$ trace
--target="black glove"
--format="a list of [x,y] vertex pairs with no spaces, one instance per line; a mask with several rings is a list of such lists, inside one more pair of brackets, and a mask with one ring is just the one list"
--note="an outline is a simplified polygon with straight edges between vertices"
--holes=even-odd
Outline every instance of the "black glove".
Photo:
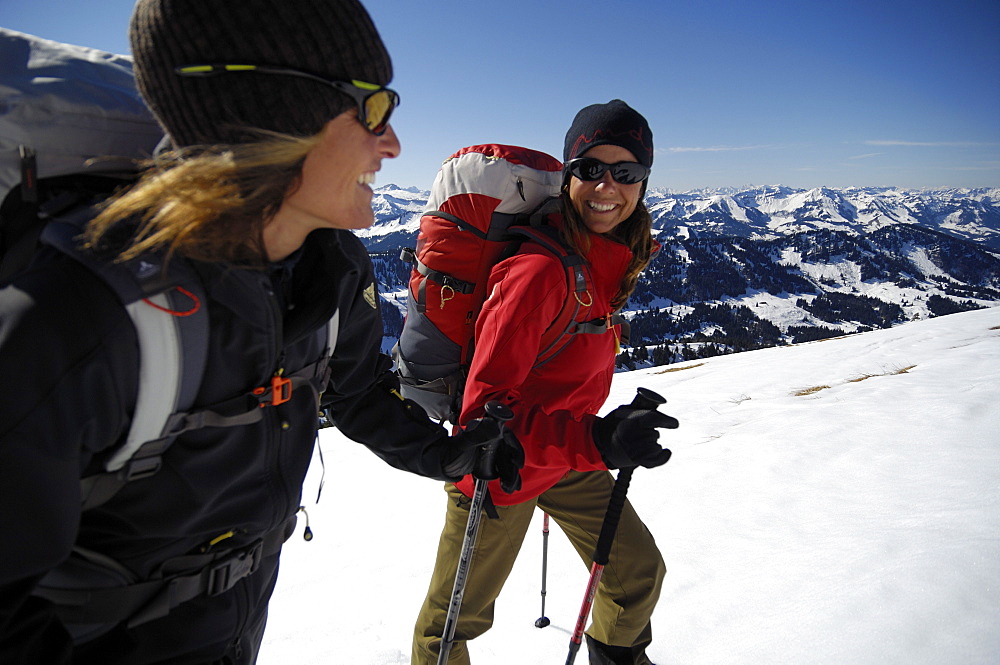
[[[489,416],[472,420],[464,429],[454,436],[450,437],[451,450],[450,455],[446,455],[443,471],[450,481],[456,482],[466,475],[472,473],[478,478],[486,480],[500,479],[501,489],[508,494],[520,490],[521,482],[519,471],[524,466],[525,458],[523,449],[514,433]],[[497,442],[495,451],[488,450],[487,444]]]
[[622,405],[594,423],[592,431],[595,443],[608,469],[627,468],[641,466],[652,468],[666,463],[672,454],[669,449],[661,448],[658,443],[659,433],[656,428],[676,429],[679,425],[676,419],[653,409]]

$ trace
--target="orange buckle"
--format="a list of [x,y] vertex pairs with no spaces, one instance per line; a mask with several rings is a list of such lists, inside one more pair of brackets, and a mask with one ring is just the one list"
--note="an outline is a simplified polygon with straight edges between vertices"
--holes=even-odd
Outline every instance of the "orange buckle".
[[272,400],[271,404],[275,406],[286,402],[290,400],[292,392],[292,380],[279,376],[274,376],[271,381],[272,387]]
[[[260,407],[275,406],[286,402],[290,400],[292,393],[292,380],[279,376],[274,376],[271,380],[271,401],[267,402],[261,401]],[[259,398],[266,394],[267,390],[264,386],[253,389],[252,394]]]

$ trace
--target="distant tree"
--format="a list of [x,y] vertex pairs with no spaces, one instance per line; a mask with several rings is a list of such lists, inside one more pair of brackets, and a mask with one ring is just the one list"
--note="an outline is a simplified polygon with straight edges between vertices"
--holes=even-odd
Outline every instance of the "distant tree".
[[398,338],[402,331],[404,318],[400,311],[396,306],[383,303],[381,310],[383,325],[383,336]]
[[830,338],[840,336],[844,334],[842,331],[822,326],[791,326],[787,329],[786,334],[792,343],[800,343]]
[[929,310],[933,316],[942,316],[959,312],[983,309],[984,307],[968,300],[963,302],[960,302],[934,294],[929,297],[927,302]]
[[879,299],[860,295],[836,292],[829,292],[815,298],[811,303],[806,303],[801,298],[798,305],[820,319],[829,323],[856,322],[869,326],[885,328],[905,319],[903,310],[898,304],[885,302]]

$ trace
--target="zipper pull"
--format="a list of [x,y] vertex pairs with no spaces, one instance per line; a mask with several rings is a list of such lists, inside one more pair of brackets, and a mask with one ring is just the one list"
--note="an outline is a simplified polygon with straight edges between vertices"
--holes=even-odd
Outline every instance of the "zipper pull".
[[308,542],[313,539],[313,533],[309,525],[309,519],[308,514],[304,506],[300,506],[298,512],[302,512],[305,516],[306,520],[306,525],[303,534],[303,539]]

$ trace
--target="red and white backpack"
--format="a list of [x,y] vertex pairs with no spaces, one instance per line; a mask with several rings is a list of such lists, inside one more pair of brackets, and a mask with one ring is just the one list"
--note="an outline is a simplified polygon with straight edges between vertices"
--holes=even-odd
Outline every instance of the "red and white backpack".
[[513,254],[524,240],[534,241],[559,257],[567,272],[567,302],[544,334],[537,364],[544,363],[564,348],[574,333],[607,332],[606,323],[599,326],[574,321],[592,281],[585,261],[562,241],[557,230],[546,223],[548,215],[559,211],[558,195],[562,179],[562,163],[548,154],[515,146],[493,144],[464,147],[446,160],[436,176],[426,210],[421,220],[416,249],[404,248],[400,258],[413,265],[409,284],[407,313],[400,339],[393,352],[403,396],[420,404],[431,417],[457,423],[466,376],[473,356],[475,323],[485,299],[487,282],[494,264]]

